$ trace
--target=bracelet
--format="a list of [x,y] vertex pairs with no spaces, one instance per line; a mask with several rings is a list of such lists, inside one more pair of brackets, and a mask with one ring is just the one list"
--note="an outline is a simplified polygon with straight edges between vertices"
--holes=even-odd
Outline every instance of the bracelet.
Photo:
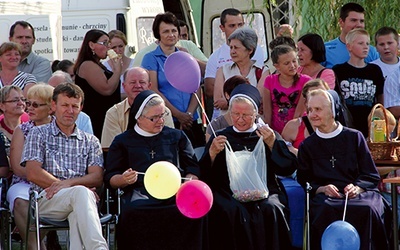
[[189,115],[192,116],[192,113],[190,112],[185,112]]

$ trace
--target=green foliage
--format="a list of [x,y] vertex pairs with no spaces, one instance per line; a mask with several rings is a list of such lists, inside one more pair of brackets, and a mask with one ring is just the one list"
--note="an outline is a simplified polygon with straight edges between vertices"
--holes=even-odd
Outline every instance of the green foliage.
[[[297,16],[301,17],[301,25],[300,35],[310,32],[320,34],[326,42],[340,35],[340,28],[338,23],[340,8],[343,4],[350,2],[349,0],[295,0],[297,8]],[[374,44],[373,36],[378,29],[384,26],[391,26],[400,32],[400,18],[399,20],[400,6],[398,0],[354,0],[351,2],[355,2],[363,6],[365,10],[365,14],[366,28],[371,36],[371,43]]]

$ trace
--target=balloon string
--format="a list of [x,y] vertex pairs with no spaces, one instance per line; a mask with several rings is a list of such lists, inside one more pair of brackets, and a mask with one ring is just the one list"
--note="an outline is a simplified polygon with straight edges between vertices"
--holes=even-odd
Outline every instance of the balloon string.
[[202,112],[204,115],[211,129],[214,136],[215,138],[216,136],[216,134],[214,129],[211,124],[209,119],[202,104],[201,103],[200,99],[199,98],[196,93],[193,93],[195,96],[198,102],[200,107],[201,107],[202,111]]
[[349,192],[347,192],[346,195],[345,204],[343,217],[343,221],[345,221],[345,219],[347,207],[348,198]]
[[[192,180],[192,177],[189,178],[185,177],[181,177],[181,179],[188,180]],[[144,175],[146,174],[143,172],[137,172],[137,174]]]

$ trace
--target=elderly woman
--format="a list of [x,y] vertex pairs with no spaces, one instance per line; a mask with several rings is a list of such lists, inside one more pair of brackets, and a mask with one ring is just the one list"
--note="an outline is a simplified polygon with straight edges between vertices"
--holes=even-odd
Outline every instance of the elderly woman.
[[[110,43],[110,48],[114,50],[116,54],[120,56],[122,59],[122,67],[120,80],[121,84],[124,82],[123,75],[124,72],[129,68],[133,67],[133,64],[134,60],[130,58],[125,55],[125,49],[128,43],[125,35],[122,31],[118,30],[112,30],[107,34],[109,35]],[[108,70],[112,71],[112,69],[113,59],[110,59],[102,63],[105,65]],[[121,86],[121,99],[125,98],[126,96],[124,89]]]
[[124,192],[122,197],[121,212],[118,225],[117,234],[118,249],[203,249],[202,242],[202,220],[192,220],[185,217],[179,212],[176,206],[174,197],[163,200],[157,199],[151,196],[144,187],[144,177],[137,174],[143,173],[154,163],[160,161],[167,161],[177,166],[182,175],[188,178],[196,179],[199,174],[199,170],[192,146],[185,134],[181,131],[164,126],[164,120],[166,114],[164,101],[159,95],[149,89],[140,93],[135,99],[130,111],[130,117],[127,131],[115,137],[109,149],[106,165],[105,183],[113,188],[121,188]]
[[5,87],[3,86],[13,85],[17,86],[23,90],[24,96],[26,96],[27,90],[36,83],[36,78],[31,74],[25,73],[18,70],[18,66],[21,60],[21,53],[22,53],[20,45],[16,43],[12,42],[4,42],[0,47],[0,62],[1,66],[0,77],[0,88]]
[[362,133],[356,130],[345,127],[334,119],[339,113],[338,107],[339,97],[334,97],[326,91],[318,89],[308,93],[308,116],[312,125],[316,128],[316,132],[305,139],[300,146],[298,156],[300,165],[297,174],[299,183],[305,187],[307,182],[311,185],[310,198],[310,222],[311,249],[321,249],[321,238],[324,231],[333,221],[342,220],[345,207],[345,200],[348,196],[346,221],[353,225],[357,230],[360,237],[361,245],[360,249],[389,249],[389,238],[391,227],[391,216],[390,209],[378,190],[377,186],[380,178]]
[[[225,114],[219,116],[212,120],[208,125],[206,129],[206,142],[208,141],[213,133],[213,129],[215,131],[226,128],[226,127],[231,126],[232,126],[232,121],[229,113],[225,113]],[[248,80],[244,77],[240,75],[235,75],[226,80],[224,84],[223,88],[224,96],[228,101],[232,92],[238,85],[245,84],[249,84]]]
[[[14,216],[16,225],[18,227],[21,237],[25,242],[27,221],[27,213],[29,202],[29,197],[30,183],[26,178],[25,167],[20,166],[21,157],[25,140],[31,128],[37,126],[49,123],[52,118],[51,101],[52,99],[53,89],[50,85],[44,84],[37,84],[29,89],[27,94],[28,100],[26,103],[30,121],[20,124],[15,130],[11,144],[10,157],[11,168],[14,173],[12,182],[10,188],[7,193],[7,200],[9,203],[10,209]],[[28,244],[29,249],[34,249],[36,241],[34,233],[31,234]]]
[[263,65],[258,65],[255,60],[251,60],[256,50],[258,37],[254,30],[248,27],[243,27],[236,30],[229,36],[228,41],[230,48],[230,53],[232,60],[232,62],[227,63],[218,69],[215,80],[214,95],[214,109],[213,118],[225,113],[228,107],[228,104],[223,92],[223,87],[225,80],[235,75],[240,75],[248,79],[250,84],[258,88],[261,94],[263,91],[263,84],[266,77],[269,73],[269,69]]
[[335,75],[333,70],[325,68],[320,64],[326,60],[325,51],[325,46],[322,37],[317,34],[307,34],[300,37],[297,44],[298,50],[299,67],[298,70],[299,73],[307,75],[314,79],[320,78],[327,82],[330,89],[334,89],[335,85]]
[[151,89],[160,95],[164,100],[167,107],[171,110],[174,121],[175,128],[182,129],[188,136],[194,147],[204,146],[204,133],[202,129],[202,124],[197,124],[198,115],[196,111],[198,103],[194,94],[185,93],[173,87],[166,78],[164,71],[164,64],[168,56],[178,50],[176,44],[179,39],[179,22],[175,15],[169,12],[157,14],[154,20],[152,28],[155,38],[159,40],[159,45],[154,51],[150,52],[144,56],[141,66],[149,71],[151,85]]
[[[206,145],[205,152],[200,162],[202,179],[209,185],[213,192],[214,198],[214,203],[209,215],[208,226],[210,249],[291,249],[291,242],[288,224],[288,209],[286,205],[286,199],[275,175],[291,175],[298,166],[296,157],[288,149],[280,136],[266,125],[257,126],[255,120],[261,100],[261,96],[256,88],[250,85],[243,84],[238,87],[246,87],[247,89],[231,96],[229,103],[229,112],[234,125],[216,133],[217,137],[212,136]],[[253,161],[257,162],[265,160],[266,164],[260,166],[262,170],[266,172],[266,185],[270,195],[260,196],[244,201],[238,197],[233,195],[237,193],[230,185],[232,181],[229,175],[228,152],[238,154],[255,151],[258,143],[260,149],[266,151]],[[252,164],[248,165],[244,164],[241,168],[247,167],[251,169],[247,172],[255,172],[257,167]],[[231,149],[224,145],[229,142]],[[237,178],[242,180],[246,178]]]
[[101,138],[102,130],[106,112],[110,108],[121,100],[120,93],[120,86],[119,82],[122,71],[122,59],[119,58],[113,59],[112,68],[112,73],[99,61],[106,58],[109,47],[109,35],[103,31],[94,29],[87,32],[83,41],[74,67],[75,79],[75,83],[81,87],[85,95],[85,104],[82,109],[86,114],[90,116],[92,122],[94,134],[97,138]]

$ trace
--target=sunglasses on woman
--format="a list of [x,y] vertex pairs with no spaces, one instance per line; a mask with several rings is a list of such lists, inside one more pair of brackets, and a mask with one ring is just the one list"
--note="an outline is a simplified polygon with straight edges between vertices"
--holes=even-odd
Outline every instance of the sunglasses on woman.
[[34,108],[38,108],[38,107],[47,105],[46,103],[42,104],[41,104],[34,102],[26,101],[26,107],[28,107],[32,106]]

